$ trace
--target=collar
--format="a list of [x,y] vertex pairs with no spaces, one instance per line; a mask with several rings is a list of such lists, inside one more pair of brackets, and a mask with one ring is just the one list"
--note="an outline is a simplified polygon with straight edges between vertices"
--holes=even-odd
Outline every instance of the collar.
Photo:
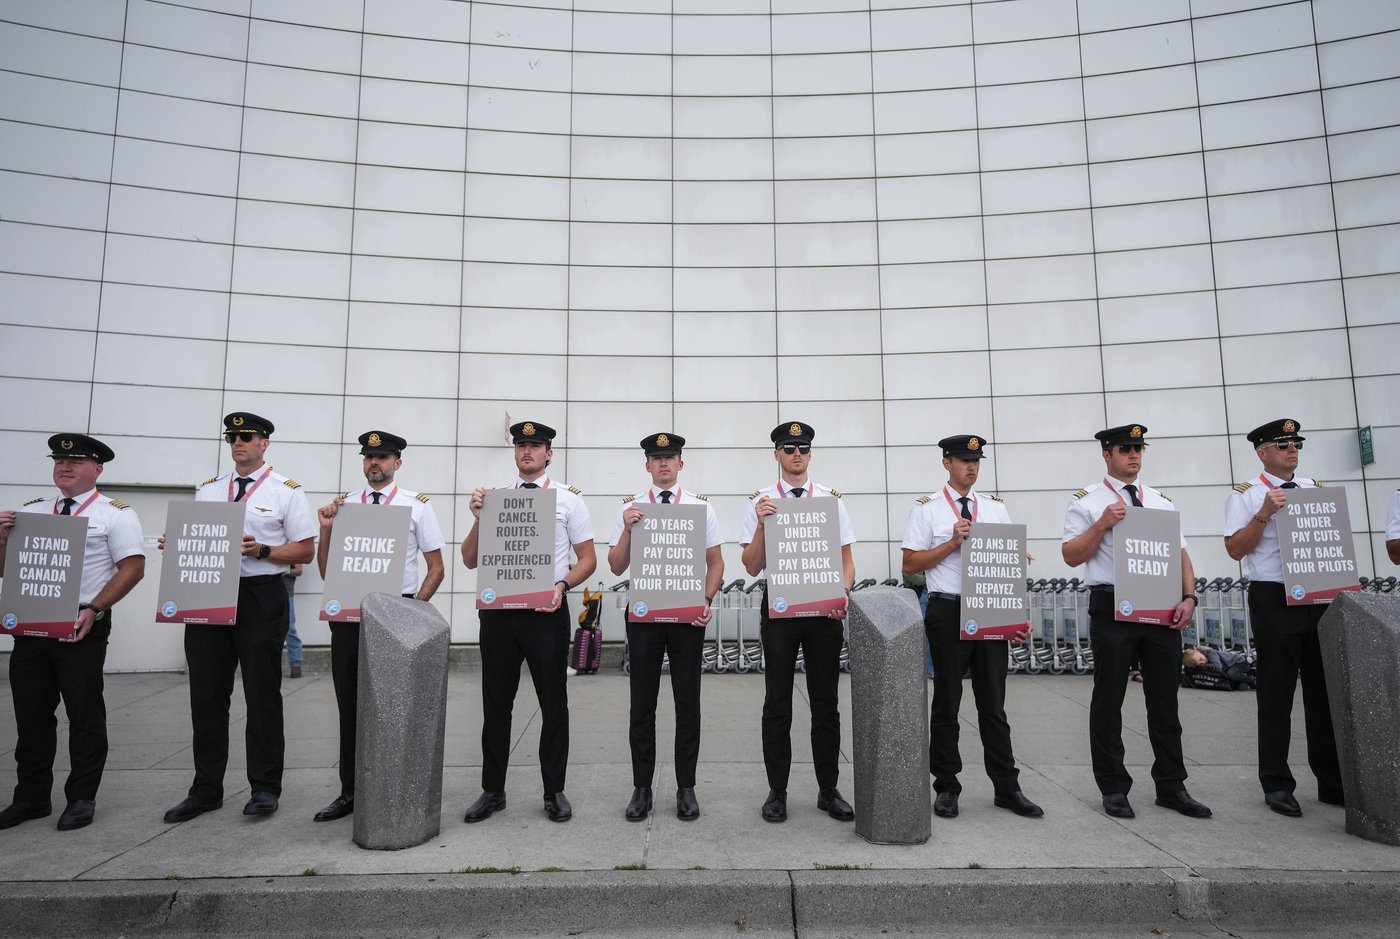
[[[542,489],[549,488],[554,488],[554,484],[547,473],[545,473],[528,482],[533,482],[537,487]],[[518,475],[512,488],[520,488],[524,487],[527,481]]]
[[804,489],[807,498],[813,495],[814,485],[809,478],[805,480],[799,485],[789,485],[786,480],[780,476],[778,483],[779,494],[785,497],[794,489]]
[[[1283,483],[1291,481],[1282,477],[1277,476],[1265,470],[1261,470],[1261,474],[1271,481],[1274,486],[1281,486]],[[1299,478],[1296,471],[1292,481],[1297,483]]]
[[73,496],[67,496],[59,489],[56,497],[59,506],[65,498],[71,498],[75,500],[75,505],[82,505],[91,499],[96,497],[99,491],[97,487],[93,488]]

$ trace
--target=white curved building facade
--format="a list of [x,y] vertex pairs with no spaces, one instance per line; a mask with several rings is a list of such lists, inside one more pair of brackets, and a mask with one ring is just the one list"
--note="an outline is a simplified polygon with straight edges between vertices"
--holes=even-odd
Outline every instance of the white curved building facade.
[[[227,466],[218,420],[227,410],[251,409],[277,422],[271,462],[303,482],[315,506],[361,480],[354,436],[376,426],[409,438],[401,481],[432,494],[450,543],[448,580],[437,601],[461,642],[475,640],[474,581],[456,556],[471,488],[510,479],[507,416],[557,426],[556,475],[586,491],[600,540],[609,534],[619,497],[643,486],[639,438],[665,428],[690,438],[683,482],[711,496],[733,541],[746,494],[774,477],[767,431],[780,420],[803,419],[819,430],[813,476],[848,493],[860,577],[895,575],[907,507],[943,480],[933,440],[972,431],[994,442],[982,478],[1031,529],[1034,576],[1063,576],[1058,538],[1068,493],[1102,475],[1093,431],[1139,420],[1154,438],[1143,479],[1174,496],[1202,576],[1239,576],[1219,539],[1227,486],[1259,471],[1243,432],[1275,416],[1297,417],[1309,439],[1302,470],[1346,488],[1362,572],[1386,575],[1384,512],[1400,463],[1400,7],[1389,0],[871,0],[497,0],[2,0],[0,22],[0,423],[12,453],[0,477],[0,504],[12,507],[48,485],[44,438],[57,428],[93,432],[119,451],[103,483],[141,501],[147,532],[160,532],[163,501]],[[299,605],[305,638],[324,639],[310,577]],[[1373,427],[1377,464],[1361,466],[1356,429]],[[133,600],[123,620],[146,619]]]

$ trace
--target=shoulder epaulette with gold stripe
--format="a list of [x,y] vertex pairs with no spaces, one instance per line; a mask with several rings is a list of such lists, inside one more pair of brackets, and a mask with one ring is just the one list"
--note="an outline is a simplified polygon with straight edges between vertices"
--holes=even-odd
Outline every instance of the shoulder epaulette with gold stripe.
[[1233,486],[1233,490],[1240,493],[1243,493],[1249,490],[1253,484],[1252,482],[1241,482]]
[[200,484],[201,486],[210,484],[216,481],[220,477],[217,475],[208,479],[207,479]]
[[300,484],[296,481],[291,479],[287,479],[282,482],[286,486],[293,489],[297,489],[301,488]]
[[926,495],[916,500],[917,504],[928,504],[931,500],[931,496]]
[[1077,499],[1081,499],[1086,496],[1087,496],[1088,492],[1086,489],[1079,489],[1073,493],[1073,497]]
[[701,494],[692,494],[694,498],[703,501],[708,502],[708,496]]
[[570,485],[567,490],[576,495],[582,495],[582,491],[578,487]]
[[429,502],[429,495],[422,493],[418,493],[414,498],[425,504]]
[[756,490],[749,494],[748,498],[752,500],[758,497],[762,490]]
[[130,505],[122,501],[113,499],[110,503],[112,506],[118,509],[126,509],[130,508]]
[[635,495],[630,495],[623,498],[622,501],[623,504],[627,504],[632,502],[636,499]]
[[22,505],[26,506],[38,503],[44,501],[44,497],[37,497],[23,503]]
[[1166,494],[1159,491],[1159,495],[1168,502],[1172,502],[1171,497]]
[[1004,501],[999,495],[995,494],[987,494],[989,498],[1000,503],[1004,503]]
[[1320,480],[1314,480],[1315,487],[1320,488],[1324,488],[1324,483]]
[[837,498],[842,498],[843,494],[839,491],[834,489],[829,490],[833,496]]

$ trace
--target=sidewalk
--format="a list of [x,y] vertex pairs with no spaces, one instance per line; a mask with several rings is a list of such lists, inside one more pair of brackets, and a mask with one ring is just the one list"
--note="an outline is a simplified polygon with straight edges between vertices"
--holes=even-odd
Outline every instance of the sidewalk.
[[[787,824],[769,826],[758,815],[767,790],[757,729],[764,685],[761,675],[705,675],[698,822],[675,819],[672,765],[657,766],[657,811],[646,823],[627,823],[621,813],[631,793],[626,678],[615,672],[569,679],[572,731],[568,793],[576,815],[568,825],[552,824],[544,817],[537,765],[538,711],[527,680],[517,701],[508,808],[482,824],[463,825],[461,814],[479,792],[480,679],[472,666],[451,672],[441,834],[423,845],[398,852],[365,851],[351,841],[353,818],[317,825],[311,817],[338,792],[335,702],[328,673],[284,681],[288,761],[280,812],[267,819],[244,818],[241,693],[236,692],[225,808],[181,825],[165,825],[160,816],[184,796],[191,777],[187,686],[180,674],[112,675],[107,683],[111,751],[93,826],[70,834],[54,831],[56,816],[0,832],[7,884],[0,888],[0,935],[161,934],[299,932],[305,935],[531,935],[578,931],[588,935],[833,935],[1026,933],[1124,934],[1215,935],[1217,924],[1237,935],[1309,935],[1313,924],[1334,935],[1392,934],[1400,911],[1400,850],[1346,835],[1343,809],[1317,803],[1300,733],[1293,740],[1303,818],[1284,819],[1265,808],[1256,778],[1253,695],[1182,689],[1181,707],[1192,794],[1216,810],[1212,820],[1195,821],[1153,805],[1141,686],[1131,685],[1123,714],[1137,819],[1123,822],[1103,815],[1088,763],[1087,711],[1090,677],[1018,675],[1009,679],[1007,704],[1024,790],[1047,814],[1033,821],[991,806],[992,789],[981,768],[970,692],[964,712],[962,813],[956,820],[934,818],[932,839],[917,847],[876,846],[817,810],[810,762],[793,765]],[[14,782],[14,725],[7,681],[0,681],[0,794],[8,797]],[[803,679],[798,676],[793,734],[795,757],[809,755]],[[673,716],[663,682],[658,750],[668,755]],[[55,810],[61,811],[66,737],[62,720]],[[843,676],[844,757],[850,754],[848,679]],[[841,788],[854,796],[848,764]]]

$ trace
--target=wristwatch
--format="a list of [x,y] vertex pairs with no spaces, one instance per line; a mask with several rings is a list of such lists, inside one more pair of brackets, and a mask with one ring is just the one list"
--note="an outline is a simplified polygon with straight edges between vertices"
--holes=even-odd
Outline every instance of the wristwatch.
[[93,619],[94,623],[102,621],[106,616],[109,611],[92,604],[84,604],[80,607],[90,610],[93,614]]
[[272,550],[270,546],[265,544],[262,544],[259,549],[257,556],[258,559],[264,559],[268,558]]
[[1199,607],[1199,597],[1195,594],[1186,594],[1182,596],[1183,602],[1186,600],[1190,600],[1194,602]]

